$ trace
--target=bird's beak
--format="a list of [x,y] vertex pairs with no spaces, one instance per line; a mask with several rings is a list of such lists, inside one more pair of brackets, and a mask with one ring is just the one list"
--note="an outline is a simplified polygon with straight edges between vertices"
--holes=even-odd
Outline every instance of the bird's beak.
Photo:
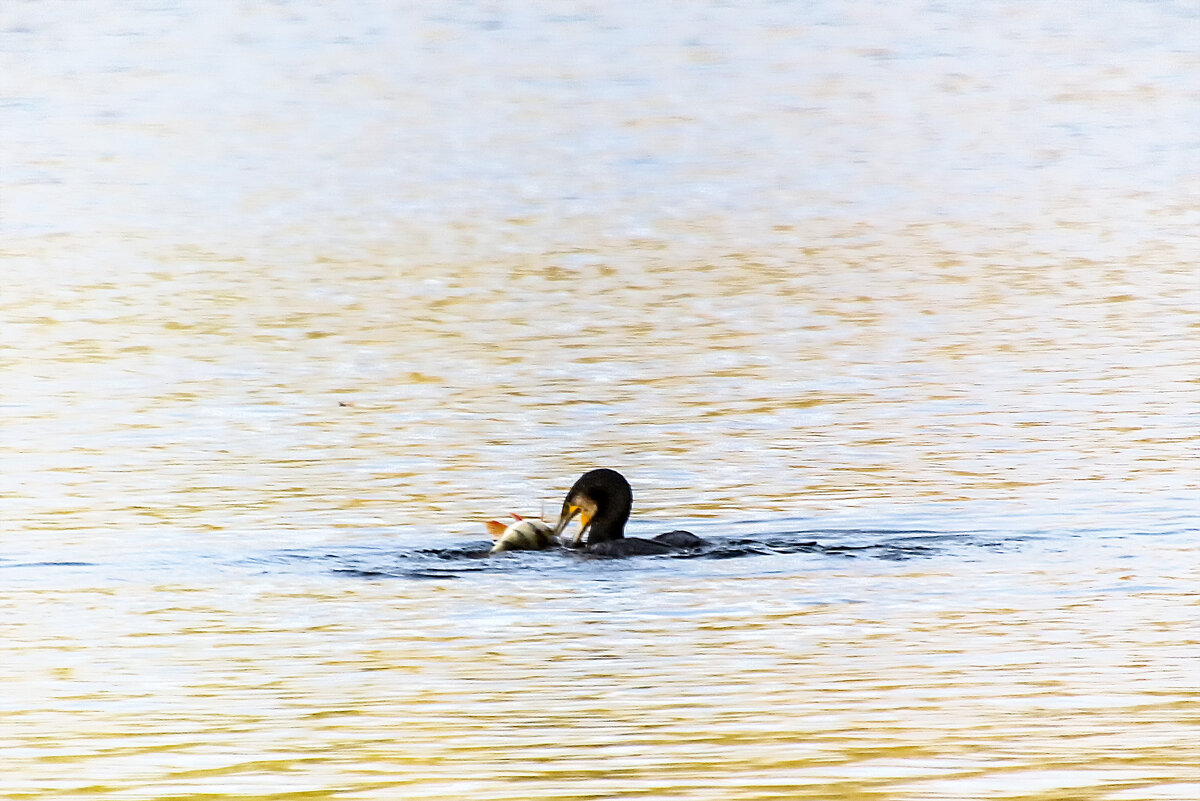
[[559,538],[569,523],[578,514],[580,518],[580,530],[573,540],[569,543],[567,547],[576,548],[580,547],[585,533],[591,522],[591,514],[581,507],[565,503],[558,522],[553,534],[555,538]]

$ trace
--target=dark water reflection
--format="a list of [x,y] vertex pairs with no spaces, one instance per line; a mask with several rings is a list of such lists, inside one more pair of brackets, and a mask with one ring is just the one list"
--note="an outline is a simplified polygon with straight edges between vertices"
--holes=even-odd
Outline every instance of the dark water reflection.
[[[327,548],[311,550],[286,550],[249,560],[248,564],[262,564],[263,570],[301,568],[366,579],[407,578],[453,578],[482,572],[549,571],[612,559],[563,548],[490,554],[491,542],[482,542],[447,548],[398,549],[392,544],[358,545],[335,552]],[[898,561],[942,554],[949,549],[1015,547],[1024,537],[997,538],[970,534],[959,535],[920,531],[819,530],[815,531],[782,531],[750,538],[715,537],[705,540],[704,547],[656,557],[637,557],[637,563],[647,559],[662,561],[726,559],[801,553],[844,558],[863,557]]]

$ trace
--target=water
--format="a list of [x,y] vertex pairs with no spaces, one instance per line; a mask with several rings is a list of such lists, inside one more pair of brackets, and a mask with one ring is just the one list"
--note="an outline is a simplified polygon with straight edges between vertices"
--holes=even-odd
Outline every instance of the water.
[[[1040,4],[804,3],[407,6],[358,3],[142,3],[12,3],[0,10],[0,252],[5,276],[0,296],[0,574],[2,797],[17,799],[1052,799],[1132,801],[1200,797],[1196,621],[1200,555],[1197,455],[1200,172],[1200,18],[1187,3]],[[713,543],[699,556],[602,561],[549,552],[477,558],[487,518],[554,512],[575,476],[598,465],[620,468],[635,485],[634,535],[688,527]]]

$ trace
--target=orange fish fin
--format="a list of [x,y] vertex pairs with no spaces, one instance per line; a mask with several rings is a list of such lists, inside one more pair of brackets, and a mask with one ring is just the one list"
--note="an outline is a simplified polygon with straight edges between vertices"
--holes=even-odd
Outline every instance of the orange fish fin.
[[493,538],[498,538],[502,536],[507,528],[506,524],[500,521],[492,520],[485,524],[489,535]]

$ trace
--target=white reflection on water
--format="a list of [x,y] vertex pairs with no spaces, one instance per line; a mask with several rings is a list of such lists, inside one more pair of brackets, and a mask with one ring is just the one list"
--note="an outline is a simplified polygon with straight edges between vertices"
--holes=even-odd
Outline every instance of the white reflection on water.
[[[22,798],[517,798],[1178,799],[1200,795],[1195,708],[1197,330],[1197,14],[1179,3],[1128,3],[1102,8],[813,3],[405,8],[368,3],[89,5],[86,16],[51,2],[6,6],[0,17],[0,127],[10,168],[0,172],[2,556],[4,795]],[[469,559],[487,517],[554,510],[577,473],[598,463],[623,468],[636,486],[635,534],[687,524],[734,558],[589,561],[548,553]]]

